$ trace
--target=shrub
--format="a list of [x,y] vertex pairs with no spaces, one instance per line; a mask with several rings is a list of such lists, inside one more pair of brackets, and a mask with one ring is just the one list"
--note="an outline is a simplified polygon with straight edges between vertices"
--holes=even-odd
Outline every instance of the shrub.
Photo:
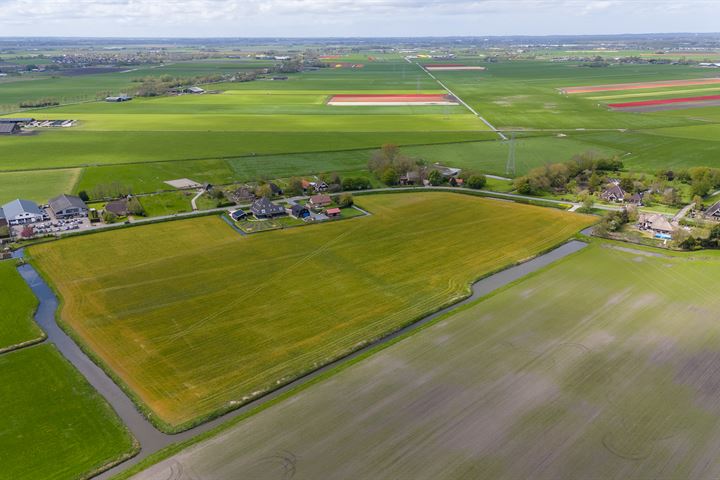
[[480,189],[484,188],[487,182],[487,179],[485,175],[476,174],[469,177],[467,181],[468,187],[474,189]]

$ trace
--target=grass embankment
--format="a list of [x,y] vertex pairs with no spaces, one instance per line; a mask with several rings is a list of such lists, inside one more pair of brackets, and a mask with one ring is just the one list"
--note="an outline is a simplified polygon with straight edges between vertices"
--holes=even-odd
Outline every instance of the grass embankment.
[[[167,428],[180,428],[236,406],[273,387],[466,295],[471,280],[546,250],[594,221],[592,217],[445,192],[364,196],[360,204],[374,215],[351,222],[338,222],[241,237],[218,218],[193,219],[69,239],[31,248],[33,257],[64,298],[61,318],[153,413],[153,419]],[[89,260],[101,256],[103,265]]]
[[237,424],[211,440],[199,444],[134,477],[139,480],[156,478],[171,465],[205,478],[224,476],[271,480],[290,468],[298,478],[342,478],[349,472],[358,479],[558,478],[718,478],[720,466],[715,447],[720,439],[720,408],[717,365],[720,354],[720,299],[712,287],[720,272],[720,257],[716,253],[664,255],[653,249],[628,249],[622,245],[595,241],[590,247],[487,298],[466,308],[316,385]]
[[33,320],[33,315],[38,304],[37,300],[28,286],[17,271],[14,260],[5,260],[0,262],[0,352],[6,351],[44,339],[43,333]]

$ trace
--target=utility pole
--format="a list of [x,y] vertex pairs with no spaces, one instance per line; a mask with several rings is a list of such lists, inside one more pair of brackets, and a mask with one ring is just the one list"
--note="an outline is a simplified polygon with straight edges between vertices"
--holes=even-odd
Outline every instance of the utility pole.
[[514,175],[516,170],[515,145],[515,132],[513,131],[510,138],[509,143],[509,148],[507,161],[506,166],[506,175]]

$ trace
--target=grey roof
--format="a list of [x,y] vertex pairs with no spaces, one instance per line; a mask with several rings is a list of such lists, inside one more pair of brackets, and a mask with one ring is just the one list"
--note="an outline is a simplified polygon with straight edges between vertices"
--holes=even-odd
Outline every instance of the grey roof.
[[10,118],[4,117],[6,118],[0,118],[0,123],[29,123],[35,120],[32,118]]
[[264,197],[257,200],[253,203],[251,207],[251,211],[256,215],[270,215],[283,214],[285,211],[283,207],[279,205],[272,203],[268,198]]
[[17,123],[0,123],[0,133],[13,133],[17,127]]
[[49,205],[52,211],[55,212],[61,211],[70,208],[74,208],[87,209],[85,202],[77,196],[63,194],[59,196],[54,198],[49,201]]
[[24,213],[31,213],[37,215],[44,215],[35,202],[28,200],[17,199],[2,206],[6,218],[13,219]]
[[718,202],[706,209],[705,215],[709,216],[713,216],[719,213],[720,211],[720,202]]

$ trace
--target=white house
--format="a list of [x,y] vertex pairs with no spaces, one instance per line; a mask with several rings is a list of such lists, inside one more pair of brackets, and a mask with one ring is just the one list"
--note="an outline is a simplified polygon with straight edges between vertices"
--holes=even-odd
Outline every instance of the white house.
[[48,218],[47,214],[38,207],[33,201],[17,199],[2,206],[2,209],[5,217],[9,225],[18,225],[37,222],[49,219]]

